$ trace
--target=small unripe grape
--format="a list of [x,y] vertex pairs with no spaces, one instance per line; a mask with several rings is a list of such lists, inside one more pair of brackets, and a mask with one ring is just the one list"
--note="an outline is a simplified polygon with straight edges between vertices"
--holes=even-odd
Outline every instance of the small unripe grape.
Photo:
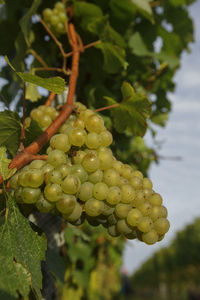
[[115,209],[115,213],[117,217],[121,219],[121,218],[123,219],[127,217],[128,213],[131,209],[131,205],[127,204],[120,203],[116,205]]
[[67,161],[67,157],[65,153],[57,149],[56,150],[52,150],[48,155],[47,160],[47,162],[55,167],[61,164],[65,164]]
[[77,202],[76,199],[76,197],[72,195],[63,194],[62,196],[56,204],[56,208],[59,209],[57,210],[63,214],[71,214],[73,211]]
[[133,176],[129,181],[130,185],[136,190],[139,190],[143,188],[143,183],[142,179],[141,179],[138,177],[137,176]]
[[80,114],[81,111],[83,111],[87,110],[87,108],[83,103],[79,102],[75,102],[76,109],[76,113],[79,114]]
[[95,184],[96,183],[101,182],[103,178],[103,172],[99,169],[98,169],[94,172],[89,174],[88,178],[88,182],[89,181]]
[[128,212],[127,219],[126,218],[127,222],[129,225],[134,227],[135,225],[136,227],[141,220],[142,218],[143,217],[141,212],[139,212],[141,211],[135,208],[133,208]]
[[65,11],[65,7],[64,3],[60,2],[56,2],[54,6],[58,11]]
[[146,216],[148,217],[143,217],[140,221],[137,226],[140,231],[143,232],[149,232],[152,228],[153,230],[153,222],[150,217]]
[[127,225],[129,224],[127,224],[125,219],[123,219],[118,221],[117,222],[116,227],[118,232],[120,232],[122,234],[128,234],[132,232],[132,229]]
[[40,198],[37,200],[36,205],[37,209],[41,212],[46,213],[51,212],[55,205],[53,204],[55,203],[50,202],[43,197],[43,195],[40,195]]
[[85,202],[86,201],[93,197],[93,189],[94,185],[90,182],[85,182],[81,185],[78,196],[80,200]]
[[65,32],[65,27],[63,23],[60,22],[56,24],[55,27],[56,32],[61,34]]
[[72,129],[69,133],[69,139],[72,145],[81,147],[85,143],[87,135],[86,131],[83,129],[76,128]]
[[126,238],[132,240],[137,238],[137,234],[136,230],[132,230],[132,232],[130,233],[126,233],[124,234]]
[[96,114],[94,114],[90,116],[86,119],[85,123],[86,129],[90,132],[94,132],[99,133],[104,130],[104,122],[102,118],[98,115]]
[[46,110],[45,113],[50,116],[51,119],[54,120],[56,118],[57,112],[54,107],[48,106],[46,106]]
[[28,182],[28,186],[33,187],[35,188],[41,186],[44,180],[44,178],[43,171],[38,169],[31,169],[28,171],[27,178]]
[[61,134],[57,134],[53,136],[50,140],[50,145],[52,149],[56,149],[60,150],[64,152],[68,152],[71,147],[71,143],[70,145],[68,137],[66,134],[59,133]]
[[33,160],[29,165],[29,169],[40,169],[44,167],[46,165],[46,161],[42,160]]
[[19,173],[16,174],[10,178],[10,186],[14,189],[16,189],[18,186],[18,179]]
[[167,208],[165,206],[161,205],[160,208],[160,217],[167,218],[168,214]]
[[59,20],[58,16],[53,14],[50,18],[50,20],[49,20],[51,24],[51,25],[55,26],[59,21]]
[[165,218],[161,218],[157,219],[154,223],[154,227],[157,233],[161,235],[165,234],[167,231],[168,233],[168,231],[170,227],[170,225],[169,221]]
[[135,195],[136,195],[135,191],[131,185],[125,184],[127,185],[122,185],[121,188],[121,192],[122,196],[121,201],[123,203],[130,203],[135,199]]
[[75,166],[74,164],[71,168],[71,174],[75,175],[76,176],[80,179],[81,183],[82,183],[88,180],[88,174],[82,166],[83,165],[77,164]]
[[107,147],[108,147],[112,144],[113,140],[112,134],[107,130],[103,130],[105,131],[100,132],[101,141],[101,145]]
[[37,202],[37,201],[39,198],[41,194],[41,192],[39,188],[32,188],[26,187],[24,188],[23,188],[21,196],[24,203],[30,204],[33,203]]
[[141,212],[143,216],[148,216],[151,212],[152,207],[150,203],[147,201],[143,202],[139,207],[138,205],[138,208]]
[[122,195],[121,197],[121,192],[120,188],[116,186],[112,186],[111,188],[110,186],[106,197],[107,204],[108,202],[111,205],[115,205],[119,203],[121,199]]
[[153,229],[148,232],[142,234],[142,238],[143,242],[144,242],[149,245],[155,244],[158,240],[159,237],[158,236],[157,232]]
[[44,194],[46,199],[51,202],[56,202],[61,198],[63,193],[62,190],[61,186],[57,184],[53,183],[53,184],[50,183],[46,185],[44,189]]
[[101,182],[97,183],[94,186],[93,192],[93,196],[98,200],[102,200],[106,199],[106,197],[108,193],[108,187],[105,183]]
[[49,8],[47,8],[43,10],[43,17],[45,21],[49,21],[51,16],[52,16],[52,10]]
[[87,215],[94,217],[100,215],[103,211],[104,205],[103,201],[100,201],[94,198],[92,198],[88,200],[85,204],[85,211]]
[[36,108],[32,110],[30,114],[31,118],[32,118],[37,121],[41,118],[43,114],[42,113],[39,109]]
[[64,178],[63,183],[62,181],[61,186],[64,192],[68,194],[75,194],[79,191],[81,184],[80,180],[77,176],[73,175],[68,175],[68,176]]
[[94,132],[90,132],[92,133],[88,133],[88,135],[87,135],[85,143],[88,148],[91,149],[96,149],[100,147],[101,145],[102,139],[101,141],[101,136],[98,134]]
[[151,181],[152,180],[147,179],[149,178],[144,178],[143,181],[143,188],[152,189],[153,185]]
[[161,195],[157,193],[155,193],[149,197],[148,200],[152,205],[161,206],[162,204],[162,200],[163,202]]
[[89,154],[86,154],[82,161],[82,165],[86,171],[90,173],[95,172],[98,168],[99,170],[99,159],[96,155],[92,153],[87,153]]
[[120,176],[118,172],[112,168],[105,170],[103,176],[103,181],[109,186],[117,186],[119,182],[120,178]]
[[84,121],[85,123],[86,121],[89,117],[89,116],[94,115],[96,114],[92,111],[93,110],[87,109],[85,110],[80,112],[79,117],[79,119]]

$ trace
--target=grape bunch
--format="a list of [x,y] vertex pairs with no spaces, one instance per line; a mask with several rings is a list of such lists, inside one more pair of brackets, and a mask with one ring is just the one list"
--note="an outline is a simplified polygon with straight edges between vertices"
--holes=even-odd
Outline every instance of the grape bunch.
[[[114,237],[122,235],[129,239],[138,239],[148,244],[153,244],[161,240],[169,229],[169,222],[167,219],[167,210],[163,203],[162,197],[152,189],[152,183],[148,178],[144,178],[142,173],[116,159],[109,147],[113,141],[112,134],[105,128],[103,120],[101,116],[91,110],[87,109],[83,104],[77,102],[77,108],[76,113],[71,115],[65,123],[60,127],[59,132],[50,138],[50,144],[47,150],[47,161],[35,160],[16,173],[11,179],[11,186],[14,190],[15,198],[18,203],[35,204],[38,210],[42,212],[60,214],[64,219],[73,224],[79,225],[86,219],[90,224],[97,226],[100,224],[107,228],[109,234]],[[31,116],[40,122],[40,110],[44,120],[45,116],[49,116],[48,122],[42,125],[47,126],[55,117],[56,110],[49,107],[42,106],[32,111]]]
[[31,118],[37,122],[43,131],[45,131],[48,126],[55,120],[59,113],[58,112],[54,107],[50,106],[41,105],[38,107],[33,109],[30,114],[30,117],[27,117],[25,121],[25,125],[28,127],[29,127],[31,119]]
[[54,32],[59,35],[65,33],[65,25],[64,25],[67,18],[66,11],[64,3],[60,2],[55,3],[55,4],[53,9],[47,8],[43,10],[43,16],[44,20],[49,28]]

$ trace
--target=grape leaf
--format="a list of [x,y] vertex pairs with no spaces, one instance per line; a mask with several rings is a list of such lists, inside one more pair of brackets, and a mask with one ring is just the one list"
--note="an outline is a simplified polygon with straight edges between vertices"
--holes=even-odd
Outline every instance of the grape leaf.
[[10,195],[8,195],[8,215],[0,217],[0,266],[1,264],[0,273],[0,295],[6,293],[14,298],[18,299],[19,293],[25,298],[28,297],[31,288],[36,296],[36,299],[41,299],[41,294],[40,290],[42,286],[41,261],[45,259],[46,241],[44,236],[40,236],[30,228],[29,222],[20,212],[18,207],[15,202],[14,198]]
[[129,46],[131,49],[133,54],[137,55],[138,56],[153,56],[154,53],[150,52],[147,48],[139,32],[135,32],[131,37],[129,41]]
[[21,124],[20,119],[17,113],[7,110],[3,112],[0,112],[0,147],[4,145],[13,157],[16,153],[18,149],[20,141],[21,131]]
[[28,99],[32,102],[37,102],[41,97],[41,95],[39,93],[36,85],[31,83],[28,83],[26,89],[26,99]]
[[6,158],[6,148],[4,147],[0,147],[0,173],[3,178],[3,180],[6,180],[11,177],[15,173],[17,169],[16,168],[14,169],[9,169],[8,167],[11,161],[11,160]]
[[38,124],[34,119],[31,119],[30,125],[27,128],[26,126],[25,133],[25,142],[24,140],[25,147],[26,147],[32,143],[40,134],[42,134],[43,131],[42,130]]
[[167,125],[166,124],[168,120],[168,113],[157,113],[151,117],[151,121],[154,123],[159,125],[163,127]]
[[44,78],[28,73],[17,72],[10,62],[6,56],[5,59],[7,63],[8,63],[13,70],[24,82],[26,82],[37,85],[49,90],[50,91],[55,93],[56,94],[61,94],[65,89],[66,84],[64,79],[60,77]]
[[150,5],[148,0],[132,0],[133,3],[141,14],[148,19],[153,23],[154,23],[153,13]]

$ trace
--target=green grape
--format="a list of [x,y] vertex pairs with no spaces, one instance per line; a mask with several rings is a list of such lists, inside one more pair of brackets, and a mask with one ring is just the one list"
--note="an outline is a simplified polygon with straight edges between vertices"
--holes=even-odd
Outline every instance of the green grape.
[[108,151],[100,151],[98,152],[98,156],[100,163],[100,167],[98,167],[102,170],[106,170],[112,168],[113,162],[113,158],[112,154]]
[[89,174],[88,178],[88,182],[89,181],[95,184],[96,183],[101,182],[103,178],[103,172],[99,169],[98,169],[94,172]]
[[153,206],[149,215],[150,218],[154,221],[155,221],[159,218],[162,217],[161,212],[161,206]]
[[158,234],[162,235],[168,232],[169,228],[170,228],[170,224],[168,220],[165,218],[161,218],[157,219],[154,223],[154,228]]
[[83,103],[79,102],[75,102],[76,109],[76,113],[78,114],[82,111],[88,110],[87,109],[87,108]]
[[47,162],[55,167],[59,165],[64,164],[67,162],[67,157],[65,153],[57,149],[56,150],[52,150],[48,155],[47,160]]
[[61,173],[61,177],[63,178],[70,174],[71,172],[71,168],[70,164],[66,163],[67,164],[62,164],[57,166],[55,169],[57,171]]
[[23,188],[21,187],[17,187],[14,192],[14,196],[16,200],[17,203],[23,203],[22,194]]
[[104,206],[103,210],[102,215],[107,216],[108,216],[114,213],[115,208],[104,201],[102,202],[104,202]]
[[158,241],[164,240],[163,239],[165,235],[165,234],[161,235],[158,235]]
[[72,145],[81,147],[85,143],[87,135],[86,131],[83,129],[76,128],[72,129],[69,133],[69,139]]
[[139,190],[143,188],[143,183],[142,179],[141,179],[138,177],[137,176],[133,176],[129,181],[130,185],[136,190]]
[[56,2],[54,6],[58,11],[65,11],[65,7],[64,3],[60,2]]
[[60,22],[63,26],[64,28],[64,22],[66,21],[67,17],[65,13],[66,12],[61,12],[63,11],[59,12],[58,17]]
[[43,171],[38,169],[31,169],[28,171],[27,178],[28,182],[28,186],[31,187],[35,188],[41,186],[44,180],[44,178]]
[[124,164],[122,169],[121,174],[124,178],[128,179],[128,180],[132,178],[133,176],[134,171],[133,170],[128,164]]
[[124,234],[126,238],[132,240],[137,238],[137,234],[135,230],[134,231],[133,229],[131,233],[126,233]]
[[101,137],[100,135],[94,132],[90,132],[89,134],[88,132],[85,143],[88,148],[91,149],[96,149],[100,147],[102,142]]
[[83,120],[78,119],[74,122],[73,127],[75,128],[84,129],[85,128],[85,124]]
[[112,225],[107,228],[109,235],[111,235],[113,237],[117,237],[121,234],[117,231],[117,229],[115,225]]
[[63,217],[70,222],[76,222],[80,218],[82,213],[82,209],[81,205],[77,202],[71,214],[64,214]]
[[90,132],[94,132],[99,133],[104,130],[104,122],[102,118],[98,115],[97,114],[93,114],[87,118],[85,122],[86,129]]
[[61,172],[60,172],[56,170],[54,170],[50,171],[50,172],[46,174],[45,178],[45,182],[48,184],[49,183],[54,183],[61,184],[62,180],[62,176]]
[[143,242],[144,242],[149,245],[155,244],[158,240],[159,237],[158,236],[157,232],[153,229],[148,232],[142,234],[142,238]]
[[115,209],[115,213],[118,218],[123,219],[127,217],[128,213],[131,209],[131,205],[127,204],[120,203],[116,205]]
[[39,118],[38,116],[38,121],[39,125],[43,128],[43,127],[47,128],[52,122],[52,120],[48,115],[42,114]]
[[79,119],[84,121],[85,123],[86,121],[89,117],[89,116],[94,115],[96,114],[92,111],[93,110],[87,109],[85,110],[80,112],[79,117]]
[[57,184],[53,183],[50,183],[46,185],[44,189],[44,195],[47,200],[51,202],[56,202],[61,198],[63,193],[62,190],[61,186]]
[[106,201],[109,203],[107,204],[114,205],[115,205],[119,203],[121,199],[122,195],[121,197],[121,192],[120,188],[116,186],[111,186],[113,187],[109,187],[108,194],[107,192]]
[[42,113],[39,109],[36,108],[32,110],[30,114],[31,118],[38,122],[40,118],[41,118],[43,114]]
[[138,208],[141,212],[143,216],[147,216],[151,213],[152,205],[147,201],[143,202],[139,207],[138,205]]
[[49,117],[53,120],[57,117],[57,113],[58,113],[55,109],[55,108],[50,106],[46,106],[46,111],[45,112],[48,116],[49,114]]
[[[50,18],[49,21],[53,27],[54,26],[59,22],[59,19],[57,15],[53,14]],[[54,13],[56,13],[55,11]]]
[[141,205],[142,203],[146,201],[145,196],[143,190],[137,190],[135,191],[136,193],[135,198],[132,202],[133,205],[137,207]]
[[100,224],[97,219],[98,218],[94,217],[96,218],[92,217],[86,215],[87,220],[90,225],[95,226],[95,227],[100,225]]
[[93,192],[93,196],[98,200],[102,200],[106,199],[106,197],[108,193],[108,187],[105,183],[101,182],[97,183],[94,186]]
[[63,214],[71,214],[73,211],[77,202],[76,199],[76,197],[72,195],[64,194],[62,196],[56,204],[56,208],[59,209],[57,210]]
[[25,187],[27,187],[29,184],[28,176],[26,175],[28,175],[28,171],[25,171],[24,168],[23,168],[20,173],[18,177],[18,185]]
[[117,186],[120,180],[120,176],[118,172],[112,168],[110,169],[108,169],[104,171],[103,177],[103,181],[109,186]]
[[18,186],[18,179],[19,173],[17,173],[11,177],[10,180],[10,186],[14,189],[16,189]]
[[85,202],[86,201],[93,197],[93,189],[94,185],[90,182],[85,182],[81,185],[78,196],[80,200]]
[[141,221],[142,217],[143,217],[141,212],[139,212],[141,211],[135,208],[133,208],[128,212],[127,216],[127,220],[126,218],[128,225],[135,227],[133,226],[137,226],[140,221]]
[[148,200],[154,207],[154,205],[158,206],[161,206],[163,201],[161,195],[157,193],[155,193],[151,195],[148,199]]
[[150,180],[147,178],[143,178],[143,188],[152,189],[153,185],[151,181],[152,180]]
[[29,165],[29,169],[40,169],[44,167],[46,165],[46,161],[42,160],[33,160]]
[[101,145],[105,147],[108,147],[112,144],[113,140],[112,134],[107,130],[103,130],[105,131],[100,132],[101,141]]
[[71,146],[69,142],[68,136],[65,134],[59,133],[61,134],[57,134],[53,136],[50,140],[50,145],[52,149],[56,149],[60,150],[64,152],[68,152],[71,147]]
[[123,163],[121,161],[115,160],[113,162],[113,169],[115,169],[121,176],[121,172],[123,168]]
[[143,179],[143,174],[139,171],[137,170],[133,172],[133,176],[140,177],[138,178]]
[[49,146],[46,151],[47,154],[49,154],[53,149]]
[[107,220],[109,225],[115,225],[116,224],[118,220],[116,216],[114,215],[116,214],[112,214],[108,216]]
[[61,186],[64,192],[68,194],[76,194],[79,190],[81,186],[81,184],[80,180],[77,176],[73,175],[68,175],[68,176],[64,178],[63,183],[62,181]]
[[167,218],[168,214],[167,208],[166,207],[162,205],[163,206],[158,207],[160,208],[160,217]]
[[121,188],[121,192],[122,196],[121,201],[123,203],[130,203],[135,199],[135,195],[136,195],[135,191],[131,185],[125,184],[126,185],[122,185]]
[[132,230],[128,225],[129,224],[127,224],[125,219],[120,219],[122,220],[118,220],[116,226],[118,232],[122,234],[129,234],[133,231]]
[[154,192],[150,189],[145,188],[143,189],[144,195],[146,200],[150,199],[149,198],[153,193]]
[[94,198],[92,198],[88,200],[85,204],[85,211],[88,216],[94,217],[98,216],[102,213],[104,208],[104,204],[103,201],[100,201]]
[[137,226],[140,231],[143,232],[149,232],[152,228],[153,230],[153,222],[150,217],[146,216],[142,218],[141,219]]
[[47,163],[42,167],[43,174],[45,175],[54,169],[54,168],[51,164]]
[[39,188],[32,188],[26,187],[22,189],[22,191],[21,196],[24,203],[31,204],[37,202],[37,201],[39,198],[41,194],[41,192]]
[[71,125],[68,123],[64,123],[59,129],[59,131],[60,133],[68,135],[69,132],[73,129],[72,125]]
[[40,195],[40,198],[37,200],[36,205],[37,208],[40,212],[47,213],[51,212],[55,205],[53,204],[55,203],[52,203],[45,199],[43,195]]
[[82,161],[82,165],[87,172],[92,173],[96,171],[98,168],[99,170],[99,165],[100,163],[98,157],[93,153],[89,153],[85,155]]
[[121,187],[121,186],[129,184],[129,181],[123,177],[121,176],[120,175],[118,186]]
[[49,21],[52,15],[52,10],[49,8],[47,8],[43,10],[43,17],[45,21]]
[[72,162],[75,164],[81,164],[83,159],[86,154],[86,152],[84,151],[78,150],[80,151],[76,151],[72,158]]
[[76,176],[80,179],[81,183],[82,183],[88,180],[88,174],[82,166],[83,165],[77,164],[76,165],[72,165],[71,170],[71,174],[72,174]]

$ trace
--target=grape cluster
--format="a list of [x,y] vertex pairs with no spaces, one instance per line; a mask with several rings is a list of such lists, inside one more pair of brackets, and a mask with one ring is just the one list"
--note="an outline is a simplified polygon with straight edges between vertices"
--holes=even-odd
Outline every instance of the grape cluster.
[[26,118],[25,123],[26,126],[29,127],[31,119],[31,118],[35,120],[39,125],[43,131],[53,122],[58,115],[59,114],[57,110],[53,107],[49,106],[41,105],[38,107],[33,109],[30,114],[30,117]]
[[[16,200],[21,203],[35,204],[38,210],[42,212],[49,212],[62,215],[64,219],[73,224],[79,225],[86,219],[91,224],[95,226],[101,224],[108,229],[108,233],[112,236],[124,235],[128,239],[137,238],[147,244],[153,244],[161,240],[169,229],[169,222],[167,219],[167,211],[166,207],[162,205],[162,197],[152,189],[152,183],[148,178],[144,178],[142,173],[128,165],[123,163],[115,158],[110,148],[113,139],[111,133],[105,128],[103,119],[99,115],[88,109],[82,104],[78,103],[78,108],[76,114],[72,114],[55,135],[50,140],[50,144],[47,150],[47,161],[35,160],[16,173],[11,179],[11,185],[14,190]],[[48,108],[42,105],[40,108],[32,111],[31,116],[40,122],[40,111],[43,111],[43,120]],[[51,116],[51,110],[48,110],[47,116]],[[55,116],[53,109],[51,122]],[[44,126],[50,125],[45,122]]]
[[49,28],[53,31],[58,34],[64,34],[65,32],[65,26],[64,24],[67,18],[66,13],[65,5],[61,2],[56,2],[53,9],[47,8],[43,10],[43,16],[44,20]]

